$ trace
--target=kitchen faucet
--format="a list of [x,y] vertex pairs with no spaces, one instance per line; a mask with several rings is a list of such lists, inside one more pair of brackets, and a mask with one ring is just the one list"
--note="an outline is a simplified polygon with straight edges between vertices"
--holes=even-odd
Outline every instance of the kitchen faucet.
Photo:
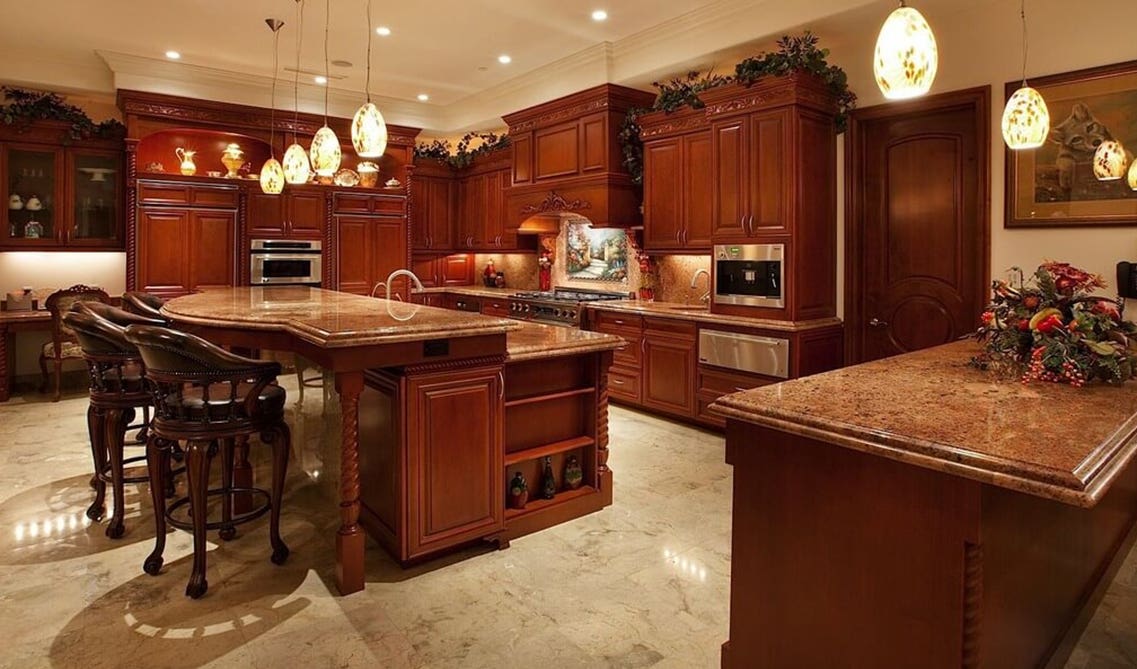
[[691,289],[695,289],[700,274],[708,276],[708,290],[699,298],[700,302],[707,303],[710,298],[710,281],[711,277],[709,271],[700,267],[694,273],[691,279],[690,286]]
[[[373,288],[370,294],[373,298],[380,287],[384,288],[386,299],[391,301],[391,287],[394,280],[400,276],[406,276],[412,280],[416,290],[421,291],[425,289],[419,278],[412,271],[405,269],[397,269],[387,276],[386,281],[379,281]],[[401,301],[402,297],[396,293],[395,297]]]

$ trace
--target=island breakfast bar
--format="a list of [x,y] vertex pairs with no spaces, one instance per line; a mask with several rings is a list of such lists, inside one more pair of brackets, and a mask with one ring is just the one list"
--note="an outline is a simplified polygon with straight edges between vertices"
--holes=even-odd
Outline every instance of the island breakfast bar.
[[1073,387],[998,379],[967,364],[980,347],[973,342],[960,342],[727,396],[713,406],[728,419],[726,458],[734,467],[730,631],[722,650],[722,667],[1061,667],[1132,541],[1137,514],[1137,385]]
[[[216,343],[243,348],[288,351],[304,357],[333,372],[342,410],[340,507],[341,521],[336,540],[336,585],[340,593],[348,594],[364,588],[364,535],[360,525],[359,406],[366,370],[425,364],[459,369],[493,379],[490,385],[499,384],[507,349],[506,332],[522,326],[517,321],[357,296],[345,293],[298,286],[244,287],[220,289],[174,298],[162,310],[177,326]],[[498,388],[494,387],[482,397],[497,396]]]

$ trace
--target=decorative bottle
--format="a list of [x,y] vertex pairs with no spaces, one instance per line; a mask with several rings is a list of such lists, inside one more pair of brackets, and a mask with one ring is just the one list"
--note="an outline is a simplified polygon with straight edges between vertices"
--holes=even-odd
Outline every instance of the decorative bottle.
[[528,499],[528,489],[527,482],[521,472],[516,472],[510,483],[509,489],[508,504],[510,508],[517,509],[524,509]]
[[566,489],[574,490],[579,488],[583,481],[583,472],[576,455],[572,455],[567,458],[564,470],[563,478]]
[[553,471],[551,457],[546,456],[544,462],[544,467],[542,477],[542,497],[545,499],[554,499],[557,489],[557,485]]

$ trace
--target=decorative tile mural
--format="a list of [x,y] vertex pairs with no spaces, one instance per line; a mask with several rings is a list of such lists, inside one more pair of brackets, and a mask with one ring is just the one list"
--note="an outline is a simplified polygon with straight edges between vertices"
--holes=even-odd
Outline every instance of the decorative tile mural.
[[628,241],[626,231],[622,229],[608,228],[595,229],[586,224],[570,223],[567,227],[565,262],[567,278],[573,280],[616,282],[628,282]]

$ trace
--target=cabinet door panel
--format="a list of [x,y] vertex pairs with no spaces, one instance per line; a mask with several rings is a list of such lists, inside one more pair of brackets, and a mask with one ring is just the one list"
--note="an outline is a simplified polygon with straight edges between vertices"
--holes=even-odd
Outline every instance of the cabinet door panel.
[[412,181],[410,190],[411,200],[411,215],[409,221],[411,227],[412,241],[412,249],[425,251],[429,249],[429,231],[431,208],[430,188],[434,180],[429,177],[415,177]]
[[789,203],[792,194],[787,192],[788,184],[792,182],[794,171],[790,145],[790,116],[788,111],[777,111],[753,115],[752,122],[750,193],[750,213],[753,217],[750,234],[780,233],[788,231]]
[[370,293],[372,287],[371,276],[369,269],[371,254],[369,244],[370,238],[369,229],[371,222],[370,217],[352,216],[339,216],[336,221],[337,229],[337,289],[344,292],[366,295]]
[[447,179],[432,179],[428,182],[427,189],[428,212],[427,227],[429,238],[429,247],[433,250],[446,250],[453,247],[453,210],[456,204],[456,191],[454,181]]
[[438,259],[441,286],[462,286],[472,284],[474,276],[474,256],[470,254],[455,254]]
[[535,131],[535,181],[547,179],[572,175],[579,173],[579,151],[581,143],[578,122],[574,121],[570,123]]
[[711,137],[708,133],[696,134],[683,137],[683,180],[681,188],[683,195],[682,219],[684,223],[682,238],[686,249],[692,251],[700,250],[710,252],[712,245],[711,239],[713,230],[714,196],[712,149]]
[[190,266],[192,259],[187,251],[190,247],[190,212],[183,210],[173,210],[167,209],[151,210],[144,207],[139,209],[138,222],[138,271],[137,284],[140,290],[166,296],[186,294],[191,291]]
[[307,239],[320,240],[324,237],[325,217],[325,198],[323,193],[305,193],[292,193],[288,198],[288,207],[289,237],[297,239]]
[[190,264],[191,288],[196,291],[236,285],[235,264],[235,250],[236,212],[193,211],[191,215]]
[[499,249],[505,247],[504,237],[505,233],[504,221],[505,211],[505,206],[503,184],[503,172],[499,170],[485,174],[485,194],[486,204],[485,208],[484,229],[480,237],[487,249]]
[[420,280],[424,287],[430,288],[442,285],[439,269],[440,259],[433,257],[421,256],[415,256],[412,260],[412,270]]
[[742,117],[714,124],[712,128],[713,181],[713,234],[717,237],[746,237],[745,219],[749,214],[748,190],[749,158],[749,117]]
[[408,424],[411,442],[408,455],[408,478],[409,552],[413,557],[502,531],[504,509],[502,435],[502,404],[499,385],[499,367],[468,372],[434,374],[410,378],[409,389]]
[[259,189],[251,189],[247,199],[248,235],[250,239],[260,239],[265,238],[272,239],[285,237],[287,233],[285,220],[284,203],[285,196],[280,194],[274,195],[259,192]]
[[683,165],[681,140],[677,138],[648,143],[644,148],[644,244],[647,249],[674,249],[682,246],[681,238],[682,218],[681,204],[683,197]]
[[[372,285],[380,281],[384,281],[389,274],[397,269],[406,269],[408,264],[406,245],[406,236],[403,219],[393,218],[376,218],[372,220],[370,235],[368,242],[372,251],[370,262],[370,280]],[[397,279],[392,289],[392,295],[398,293],[405,301],[410,298],[410,285],[408,279]]]
[[693,417],[695,413],[695,341],[648,336],[644,340],[643,405],[683,416]]

